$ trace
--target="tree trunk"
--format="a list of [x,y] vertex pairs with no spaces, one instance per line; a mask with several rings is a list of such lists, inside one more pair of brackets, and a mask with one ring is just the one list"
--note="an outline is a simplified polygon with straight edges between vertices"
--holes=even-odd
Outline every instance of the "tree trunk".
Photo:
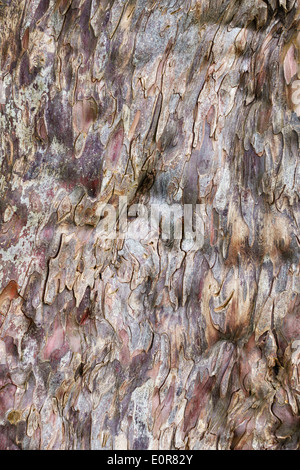
[[[298,1],[288,0],[3,0],[0,7],[1,39],[0,113],[1,144],[0,321],[0,449],[299,449],[300,370],[299,191],[300,42]],[[192,239],[187,239],[189,209],[193,211]],[[174,208],[174,215],[169,235],[164,228]],[[118,234],[107,238],[106,226]]]

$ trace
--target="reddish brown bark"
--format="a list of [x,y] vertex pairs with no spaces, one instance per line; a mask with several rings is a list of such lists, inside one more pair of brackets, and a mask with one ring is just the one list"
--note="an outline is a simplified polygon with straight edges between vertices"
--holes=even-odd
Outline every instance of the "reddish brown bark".
[[[152,1],[148,0],[68,0],[30,1],[3,0],[0,12],[1,48],[0,104],[1,147],[0,318],[0,449],[299,449],[299,356],[300,352],[299,207],[299,62],[299,1],[227,0]],[[168,240],[152,235],[105,241],[101,237],[101,206],[107,202],[118,210],[120,197],[150,209],[153,205],[198,204],[201,236],[198,241]],[[132,234],[142,234],[146,226],[140,217],[128,216],[128,227]]]

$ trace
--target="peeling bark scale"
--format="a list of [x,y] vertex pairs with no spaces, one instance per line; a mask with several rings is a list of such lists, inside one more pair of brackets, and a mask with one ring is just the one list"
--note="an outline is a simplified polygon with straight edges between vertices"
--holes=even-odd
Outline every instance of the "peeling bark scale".
[[[293,0],[4,0],[0,4],[0,218],[0,449],[161,449],[300,449],[300,206],[299,202],[300,82],[300,2]],[[138,214],[139,208],[198,206],[201,237],[197,240],[157,237]],[[106,239],[100,236],[106,217],[102,209],[106,205],[117,212],[116,223],[125,215],[128,232],[139,236]],[[119,205],[121,197],[136,208],[127,214]],[[158,230],[167,214],[163,210]],[[174,216],[174,225],[182,219]]]

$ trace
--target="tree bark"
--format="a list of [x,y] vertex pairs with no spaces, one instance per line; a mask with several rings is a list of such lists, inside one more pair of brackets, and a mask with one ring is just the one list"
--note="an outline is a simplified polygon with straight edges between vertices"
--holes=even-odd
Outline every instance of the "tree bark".
[[[294,0],[102,0],[4,0],[0,8],[1,50],[0,101],[1,154],[0,311],[0,449],[299,449],[300,342],[299,219],[300,54],[299,3]],[[128,237],[105,240],[100,234],[105,218],[100,209],[106,204],[116,209],[118,222],[121,216],[120,199],[127,197],[128,205],[139,204],[147,208],[192,205],[199,235],[195,241],[162,237],[162,218],[158,237],[139,216],[128,215]]]

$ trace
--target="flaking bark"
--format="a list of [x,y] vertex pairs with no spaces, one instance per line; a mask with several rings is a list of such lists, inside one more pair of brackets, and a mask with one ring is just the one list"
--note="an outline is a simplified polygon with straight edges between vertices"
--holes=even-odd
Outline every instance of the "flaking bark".
[[[299,3],[294,0],[186,0],[182,1],[120,0],[4,0],[0,6],[1,57],[0,94],[1,221],[0,244],[0,449],[299,449],[299,364],[300,354],[299,208],[299,138],[300,94],[298,90],[300,50]],[[127,196],[129,204],[200,204],[204,231],[201,244],[152,238],[151,232],[144,240],[104,241],[99,237],[99,205],[107,202],[117,207],[120,196]],[[129,228],[134,232],[143,229],[139,218],[128,217]]]

